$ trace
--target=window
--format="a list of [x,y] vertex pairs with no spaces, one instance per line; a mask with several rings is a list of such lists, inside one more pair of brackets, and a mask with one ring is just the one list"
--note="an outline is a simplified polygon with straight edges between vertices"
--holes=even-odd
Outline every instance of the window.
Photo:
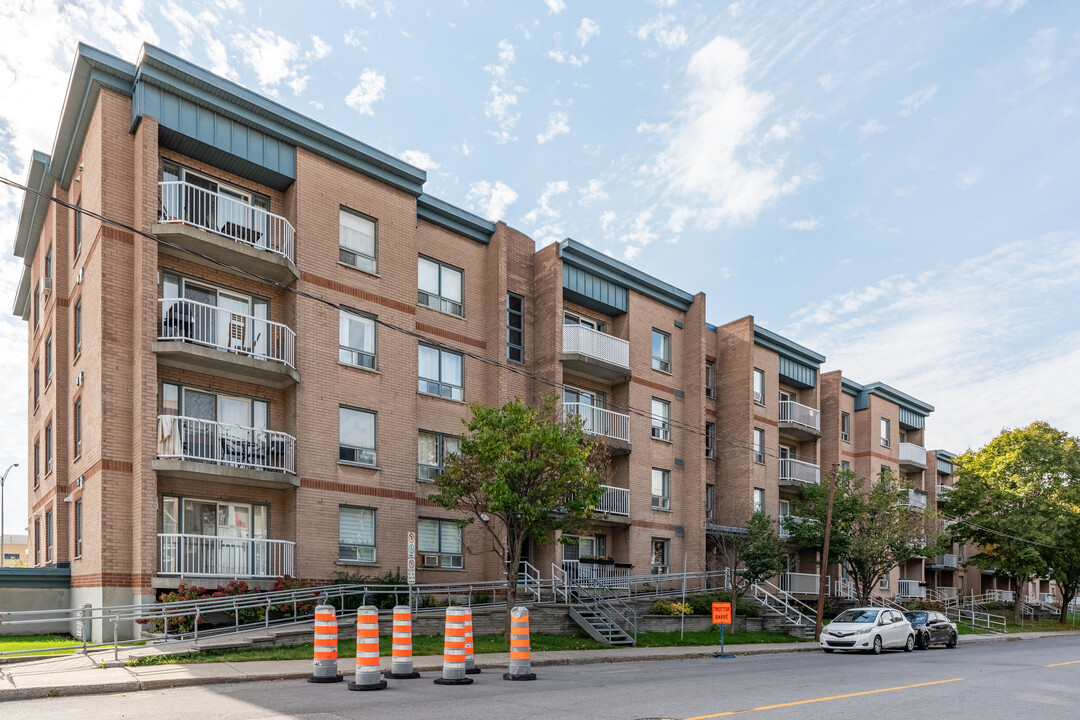
[[753,449],[755,462],[761,463],[765,463],[765,453],[764,449],[765,441],[765,433],[763,429],[759,428],[754,428],[753,433]]
[[709,398],[716,398],[715,387],[715,368],[714,363],[710,361],[706,361],[705,366],[705,395]]
[[74,402],[73,413],[73,424],[74,446],[74,455],[77,459],[81,454],[82,427],[81,406],[81,399]]
[[711,422],[706,422],[705,443],[705,453],[707,458],[715,458],[715,424]]
[[38,486],[40,474],[40,441],[36,440],[34,446],[34,488]]
[[851,418],[850,414],[846,412],[841,412],[841,439],[846,442],[850,442],[850,432]]
[[715,485],[711,484],[706,484],[705,509],[705,514],[706,520],[712,520],[714,511],[713,509],[715,504]]
[[53,528],[53,510],[49,510],[45,512],[46,534],[45,536],[46,540],[45,549],[46,547],[46,563],[53,562],[53,539],[54,535]]
[[602,332],[606,331],[606,326],[604,322],[594,320],[577,315],[577,314],[566,311],[564,314],[564,325],[580,325],[584,327]]
[[52,246],[50,245],[47,251],[45,256],[44,267],[44,274],[45,278],[52,279]]
[[880,578],[879,583],[879,589],[889,589],[889,579],[888,575],[885,575]]
[[756,368],[754,368],[753,383],[754,402],[760,405],[765,405],[764,382],[764,371]]
[[656,398],[652,398],[652,418],[651,437],[666,441],[670,441],[670,403]]
[[376,509],[345,506],[339,506],[339,560],[355,562],[376,562]]
[[886,418],[881,418],[880,423],[881,440],[880,441],[881,446],[886,447],[890,447],[890,420]]
[[519,363],[523,363],[523,335],[524,329],[523,306],[523,298],[513,293],[507,293],[507,356],[508,360]]
[[420,518],[418,522],[418,552],[422,555],[421,566],[429,568],[463,568],[463,530],[455,521],[447,520]]
[[81,249],[82,220],[81,203],[81,196],[76,202],[74,222],[74,250],[73,255],[78,256]]
[[40,396],[40,362],[35,362],[34,369],[33,383],[34,395],[34,407],[38,407]]
[[841,467],[842,471],[847,472],[851,470],[851,465],[849,461],[845,460],[841,462]]
[[418,260],[418,304],[458,316],[463,316],[463,270],[420,256]]
[[341,308],[339,315],[339,361],[345,364],[371,369],[376,369],[376,320],[370,316]]
[[765,510],[765,491],[761,488],[753,488],[753,513],[763,513]]
[[77,356],[81,353],[81,337],[82,333],[81,318],[81,297],[75,304],[73,314],[73,335],[74,355]]
[[40,521],[35,519],[34,524],[34,563],[36,567],[40,565],[41,534],[40,531]]
[[879,474],[883,476],[889,473],[890,471],[889,467],[886,465],[881,465],[880,467]]
[[653,509],[670,510],[670,472],[667,470],[652,468],[652,498],[651,505]]
[[39,289],[35,285],[34,292],[34,323],[35,329],[39,325],[40,309],[40,293]]
[[81,557],[82,553],[83,530],[82,511],[82,499],[74,501],[74,557]]
[[52,471],[53,457],[52,426],[51,420],[45,427],[45,474],[47,475]]
[[652,332],[652,368],[664,372],[670,372],[671,346],[671,339],[669,334],[653,329]]
[[376,273],[377,263],[376,247],[377,226],[374,220],[358,214],[342,207],[339,211],[339,262],[372,273]]
[[419,376],[418,391],[459,401],[463,400],[463,356],[458,353],[421,344],[419,348]]
[[418,441],[418,480],[426,482],[434,481],[445,469],[445,462],[448,455],[455,454],[460,451],[460,437],[456,436],[420,431]]
[[50,332],[46,339],[44,352],[45,354],[45,382],[46,386],[50,383],[52,374],[52,333]]
[[339,460],[345,462],[372,466],[376,465],[376,413],[344,406],[339,406]]
[[566,561],[573,561],[583,559],[603,558],[606,554],[606,537],[602,535],[590,536],[582,536],[564,535],[565,538],[575,540],[573,544],[567,543],[562,545],[562,558]]
[[668,573],[670,540],[661,538],[652,538],[651,543],[652,548],[651,569],[651,574],[656,575],[664,575]]

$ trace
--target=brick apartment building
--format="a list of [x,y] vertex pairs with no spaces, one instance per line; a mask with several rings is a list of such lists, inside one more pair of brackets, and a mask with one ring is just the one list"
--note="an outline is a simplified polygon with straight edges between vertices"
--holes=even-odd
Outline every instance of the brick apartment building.
[[[186,579],[209,584],[228,577],[264,583],[284,574],[325,581],[338,571],[378,574],[406,567],[406,531],[419,531],[420,583],[501,577],[505,568],[482,527],[457,528],[450,514],[427,501],[432,479],[454,448],[471,400],[495,406],[519,395],[532,403],[553,392],[611,447],[614,468],[595,533],[572,546],[528,547],[528,559],[543,573],[660,572],[707,568],[707,535],[738,530],[755,509],[786,515],[801,486],[846,463],[867,476],[887,465],[908,481],[913,505],[936,501],[949,455],[924,451],[924,422],[932,407],[880,383],[863,386],[819,369],[826,357],[758,326],[749,317],[716,327],[707,322],[704,294],[691,295],[570,239],[537,251],[531,238],[424,194],[424,172],[150,45],[133,64],[80,44],[51,154],[33,153],[29,186],[135,229],[137,234],[28,194],[19,221],[14,253],[25,261],[13,312],[29,322],[30,565],[70,564],[73,605],[139,602]],[[888,579],[890,590],[905,581],[959,582],[959,571],[913,561]],[[789,584],[802,592],[816,557],[792,548]]]

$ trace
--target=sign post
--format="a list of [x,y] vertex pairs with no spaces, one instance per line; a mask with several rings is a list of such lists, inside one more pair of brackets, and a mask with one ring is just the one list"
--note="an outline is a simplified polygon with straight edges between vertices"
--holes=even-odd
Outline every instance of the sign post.
[[732,603],[728,602],[714,602],[712,605],[712,624],[720,626],[721,637],[720,652],[716,657],[724,659],[734,658],[734,655],[726,655],[724,652],[724,625],[732,623]]
[[409,586],[410,607],[411,609],[412,587],[416,581],[416,531],[409,531],[407,534],[407,582]]

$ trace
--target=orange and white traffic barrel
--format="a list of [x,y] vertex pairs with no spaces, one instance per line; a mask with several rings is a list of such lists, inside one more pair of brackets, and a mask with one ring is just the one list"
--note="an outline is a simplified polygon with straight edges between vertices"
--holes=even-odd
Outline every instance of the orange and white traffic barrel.
[[444,663],[441,677],[434,680],[435,684],[448,685],[463,685],[472,683],[473,679],[465,676],[465,615],[468,611],[464,608],[458,607],[447,607],[446,614],[444,644]]
[[349,689],[358,691],[383,689],[387,687],[387,682],[381,678],[379,641],[378,610],[375,606],[362,606],[357,610],[356,633],[356,664],[354,681],[347,684]]
[[397,679],[412,679],[420,677],[419,673],[413,671],[411,607],[398,605],[393,608],[392,634],[392,652],[391,669],[384,674],[386,678]]
[[307,680],[312,683],[333,683],[342,681],[343,677],[338,671],[337,663],[338,655],[338,627],[335,608],[330,605],[318,605],[315,610],[314,633],[314,667],[313,674]]
[[528,608],[519,606],[512,609],[511,614],[510,657],[509,671],[503,675],[504,680],[536,680],[536,674],[531,672],[530,659],[530,636]]

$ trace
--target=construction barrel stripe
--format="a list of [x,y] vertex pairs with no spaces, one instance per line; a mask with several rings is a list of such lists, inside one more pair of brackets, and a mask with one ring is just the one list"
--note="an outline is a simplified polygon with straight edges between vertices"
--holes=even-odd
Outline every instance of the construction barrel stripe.
[[448,607],[446,613],[442,677],[435,679],[435,684],[454,685],[469,684],[473,679],[465,677],[467,609],[458,607]]
[[419,677],[419,673],[413,672],[412,653],[412,643],[411,606],[395,606],[393,610],[391,664],[391,669],[385,676],[396,679],[407,679]]
[[530,659],[530,642],[529,617],[527,608],[518,606],[513,608],[511,612],[510,656],[509,671],[502,676],[507,680],[536,680],[536,675],[531,672]]
[[337,666],[338,652],[338,628],[336,611],[333,606],[325,605],[319,605],[315,611],[313,650],[314,666],[313,674],[308,678],[308,682],[324,683],[341,681],[342,677],[338,672]]
[[380,677],[380,663],[378,609],[372,606],[363,606],[357,610],[356,629],[356,664],[354,681],[348,684],[349,690],[376,690],[385,688],[388,684]]

